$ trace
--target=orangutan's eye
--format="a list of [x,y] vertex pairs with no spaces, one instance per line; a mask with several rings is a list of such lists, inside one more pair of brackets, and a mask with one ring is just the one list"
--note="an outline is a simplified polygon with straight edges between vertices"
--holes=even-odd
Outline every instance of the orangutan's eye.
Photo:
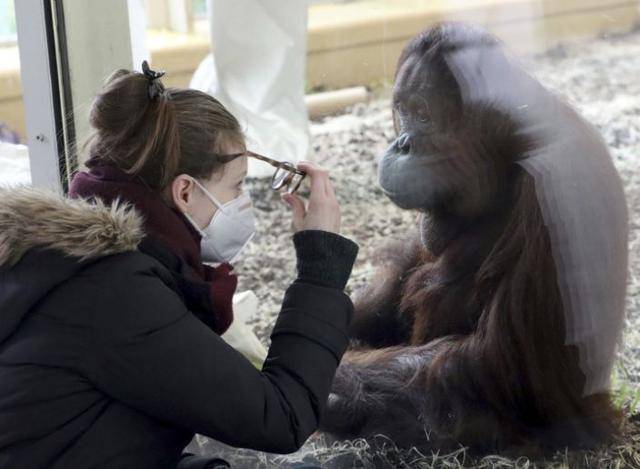
[[416,120],[421,123],[427,123],[430,119],[430,115],[426,102],[423,100],[418,101],[417,99],[415,105],[413,108],[414,115]]

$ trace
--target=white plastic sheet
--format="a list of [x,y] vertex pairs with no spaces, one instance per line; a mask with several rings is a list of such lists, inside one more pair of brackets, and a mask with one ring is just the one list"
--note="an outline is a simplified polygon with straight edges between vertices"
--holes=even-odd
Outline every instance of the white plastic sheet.
[[[304,100],[307,30],[307,0],[209,0],[208,7],[213,52],[200,65],[191,82],[191,87],[207,92],[222,102],[239,120],[245,132],[250,150],[293,163],[307,158],[309,147],[308,118]],[[272,174],[273,169],[264,163],[257,161],[249,161],[249,176],[264,177]]]
[[260,369],[267,355],[267,351],[255,334],[253,330],[248,324],[249,320],[257,313],[258,305],[258,300],[253,291],[249,290],[240,293],[236,293],[233,298],[234,319],[228,330],[221,336],[227,343],[246,357],[256,368]]

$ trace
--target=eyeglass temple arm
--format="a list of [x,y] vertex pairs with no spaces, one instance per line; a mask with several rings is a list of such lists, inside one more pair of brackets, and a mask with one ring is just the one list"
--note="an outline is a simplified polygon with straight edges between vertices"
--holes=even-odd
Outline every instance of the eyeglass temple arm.
[[274,167],[289,170],[293,170],[297,173],[304,173],[296,168],[286,163],[280,162],[259,154],[252,152],[247,152],[248,155],[265,162],[269,164]]

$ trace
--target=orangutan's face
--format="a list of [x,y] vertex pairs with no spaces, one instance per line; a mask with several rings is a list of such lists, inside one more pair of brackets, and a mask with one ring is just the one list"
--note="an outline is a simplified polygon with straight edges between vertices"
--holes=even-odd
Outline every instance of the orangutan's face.
[[391,144],[381,159],[379,167],[379,181],[384,192],[398,207],[426,212],[444,212],[467,218],[473,218],[488,210],[497,190],[495,157],[486,149],[491,145],[485,145],[491,136],[478,132],[477,122],[462,111],[459,86],[451,75],[444,74],[442,65],[432,65],[424,57],[408,55],[400,66],[396,79],[393,98],[394,123],[398,136]]

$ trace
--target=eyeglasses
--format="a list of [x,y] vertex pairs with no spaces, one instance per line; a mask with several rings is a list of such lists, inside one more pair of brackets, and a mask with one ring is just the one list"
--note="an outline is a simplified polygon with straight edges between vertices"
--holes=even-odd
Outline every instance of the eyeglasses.
[[271,188],[278,191],[283,189],[290,194],[295,193],[300,187],[307,174],[307,173],[296,168],[292,163],[284,161],[278,161],[268,157],[249,151],[231,155],[225,155],[225,159],[231,159],[242,156],[249,156],[267,163],[276,168],[271,181]]

